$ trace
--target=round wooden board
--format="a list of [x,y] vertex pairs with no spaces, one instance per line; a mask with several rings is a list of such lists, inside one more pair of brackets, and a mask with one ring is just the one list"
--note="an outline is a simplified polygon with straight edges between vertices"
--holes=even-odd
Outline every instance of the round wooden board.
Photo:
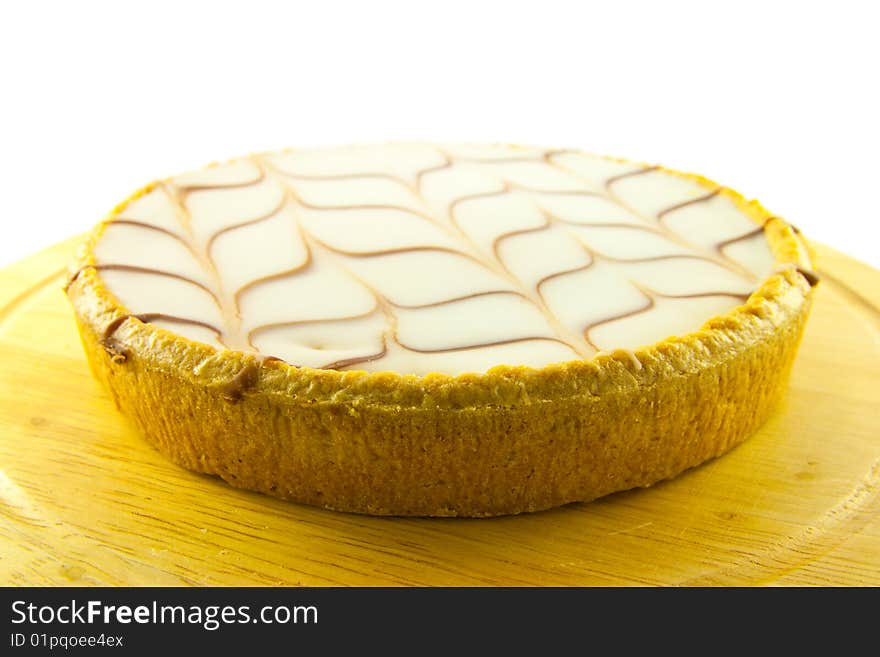
[[536,514],[490,519],[407,519],[366,517],[306,507],[231,488],[216,478],[190,473],[171,464],[135,434],[88,371],[68,302],[63,293],[64,268],[79,240],[75,237],[0,272],[0,581],[4,585],[562,585],[880,585],[880,272],[818,245],[823,278],[786,398],[765,427],[732,453],[656,486]]

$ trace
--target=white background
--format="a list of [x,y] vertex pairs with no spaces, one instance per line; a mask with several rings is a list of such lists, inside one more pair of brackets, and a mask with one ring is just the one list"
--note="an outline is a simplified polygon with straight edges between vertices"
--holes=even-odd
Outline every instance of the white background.
[[699,172],[754,198],[800,227],[805,234],[880,268],[878,191],[880,166],[880,41],[871,2],[631,2],[606,0],[602,2],[359,2],[87,2],[3,2],[0,11],[0,162],[4,235],[0,240],[0,267],[90,227],[133,190],[154,179],[252,151],[294,146],[411,139],[506,142],[583,149]]

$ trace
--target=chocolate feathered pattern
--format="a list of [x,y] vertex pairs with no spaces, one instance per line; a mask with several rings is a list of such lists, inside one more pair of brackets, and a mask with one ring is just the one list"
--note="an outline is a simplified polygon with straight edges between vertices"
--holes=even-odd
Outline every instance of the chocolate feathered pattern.
[[[385,327],[380,351],[323,363],[320,369],[356,369],[359,364],[380,360],[386,355],[389,342],[408,351],[426,354],[459,351],[530,341],[553,341],[569,347],[571,358],[588,358],[600,350],[590,335],[597,327],[652,310],[657,298],[684,299],[717,296],[746,301],[748,293],[706,289],[697,293],[669,295],[635,285],[644,301],[639,306],[592,321],[575,331],[565,328],[547,305],[542,289],[551,281],[588,270],[601,261],[630,263],[663,260],[703,260],[724,268],[757,285],[751,273],[724,253],[733,244],[764,237],[763,225],[715,244],[713,249],[682,255],[621,259],[610,257],[580,240],[583,250],[589,254],[589,262],[583,266],[551,273],[543,277],[529,290],[508,271],[499,247],[511,237],[544,231],[554,226],[571,223],[545,210],[541,226],[506,231],[494,237],[490,254],[483,254],[456,220],[456,210],[470,202],[522,191],[544,194],[563,193],[600,197],[635,215],[612,190],[618,181],[658,170],[658,166],[643,166],[605,180],[605,192],[533,190],[506,180],[498,190],[461,196],[449,203],[447,223],[426,213],[392,205],[318,205],[305,201],[296,189],[297,180],[345,181],[354,179],[391,181],[418,196],[427,177],[456,166],[456,159],[440,150],[445,163],[415,172],[414,183],[385,173],[364,173],[305,177],[283,172],[265,156],[253,155],[249,160],[258,172],[255,177],[237,182],[192,185],[176,184],[172,178],[157,186],[173,200],[185,224],[188,220],[187,200],[191,195],[252,187],[272,178],[286,190],[280,203],[268,212],[216,229],[205,241],[203,254],[194,240],[142,221],[126,218],[124,206],[106,225],[123,225],[162,233],[178,241],[210,270],[216,270],[211,249],[220,235],[272,219],[287,205],[322,211],[360,211],[378,209],[401,211],[420,221],[428,221],[448,232],[462,245],[461,249],[427,245],[393,248],[380,251],[345,251],[320,240],[299,223],[294,227],[303,240],[306,259],[294,268],[253,280],[231,293],[232,307],[222,314],[230,322],[222,327],[197,318],[172,315],[151,310],[130,315],[142,321],[162,320],[170,324],[200,326],[214,332],[218,342],[228,347],[258,351],[253,339],[268,330],[324,322],[335,323],[361,319],[376,313],[385,314]],[[417,305],[396,304],[360,279],[358,283],[369,290],[375,301],[372,311],[344,317],[285,321],[250,328],[246,336],[237,336],[242,296],[271,281],[303,275],[314,265],[314,248],[319,248],[350,258],[373,258],[420,251],[443,252],[475,262],[514,287],[475,293]],[[396,330],[395,309],[426,309],[492,295],[514,295],[537,306],[556,336],[517,336],[485,342],[474,342],[427,349],[404,343]],[[680,235],[666,227],[667,216],[692,205],[708,202],[722,192],[718,186],[702,196],[681,202],[658,212],[654,220],[641,225],[590,223],[580,225],[592,228],[612,227],[623,231],[636,230],[651,233],[693,249]],[[176,273],[118,263],[93,263],[98,271],[119,271],[171,278],[199,287],[210,295],[222,310],[221,294],[202,283]],[[513,156],[488,160],[494,166],[508,162],[535,162],[547,167],[562,168],[553,159],[567,151],[547,151],[535,156]],[[106,329],[106,339],[120,326],[116,323]],[[475,159],[457,158],[472,165],[481,161]]]
[[765,232],[779,267],[743,304],[688,334],[629,352],[620,351],[538,368],[499,366],[483,374],[419,376],[306,368],[241,352],[221,352],[130,316],[104,287],[90,252],[99,230],[83,248],[73,268],[68,290],[90,365],[122,411],[151,443],[181,466],[219,476],[234,485],[332,509],[375,514],[456,516],[485,516],[533,511],[655,483],[724,453],[750,436],[766,419],[785,388],[814,295],[813,264],[801,259],[808,245],[785,221],[704,179],[691,176],[711,193],[727,193]]

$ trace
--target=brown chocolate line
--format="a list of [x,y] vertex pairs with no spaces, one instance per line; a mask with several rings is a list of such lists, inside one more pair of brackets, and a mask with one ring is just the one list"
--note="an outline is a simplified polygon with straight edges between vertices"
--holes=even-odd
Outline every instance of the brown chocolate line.
[[311,268],[313,261],[311,250],[307,242],[303,239],[303,243],[306,249],[306,259],[294,268],[266,276],[261,277],[251,280],[236,291],[233,296],[236,312],[240,309],[241,298],[245,293],[258,286],[276,280],[292,277],[305,271]]
[[[324,182],[378,178],[392,181],[412,191],[413,186],[405,180],[393,175],[379,172],[312,176],[291,173],[262,156],[262,162],[280,176],[294,180]],[[415,212],[407,208],[396,206],[319,206],[308,203],[298,194],[293,191],[290,186],[282,182],[288,189],[300,205],[309,209],[324,210],[374,209],[378,208],[389,209],[397,209],[409,212]],[[418,187],[419,181],[423,171],[419,171],[416,176],[416,190]],[[451,165],[448,161],[441,168]]]
[[536,155],[529,155],[493,158],[466,157],[462,156],[456,156],[455,159],[462,162],[482,164],[512,164],[528,162],[541,162],[546,160],[547,152]]
[[[398,183],[408,188],[413,187],[404,180],[394,175],[382,172],[370,172],[366,173],[314,175],[292,173],[275,163],[271,162],[266,162],[270,167],[281,175],[298,180],[311,181],[337,181],[357,179],[382,178]],[[415,188],[419,188],[422,176],[430,173],[450,167],[453,163],[444,155],[446,161],[442,164],[420,170],[416,173],[415,180]]]
[[467,351],[476,349],[530,341],[550,341],[559,343],[564,345],[576,353],[578,352],[570,346],[571,345],[557,338],[542,336],[527,336],[529,337],[515,338],[482,343],[465,345],[438,349],[420,349],[408,346],[398,340],[398,344],[405,349],[418,353],[444,353],[462,351]]
[[420,245],[405,247],[398,247],[387,249],[361,252],[344,250],[333,246],[313,236],[310,237],[323,247],[335,253],[345,256],[355,258],[369,258],[413,252],[443,252],[463,257],[480,263],[474,256],[450,247],[440,246],[426,246]]
[[239,189],[249,187],[263,182],[265,178],[265,173],[261,168],[257,167],[259,172],[257,177],[251,180],[233,183],[206,184],[196,185],[178,185],[171,181],[172,186],[185,198],[190,194],[205,191],[212,191],[228,189]]
[[630,311],[597,321],[590,324],[584,328],[584,333],[587,340],[591,345],[598,349],[589,337],[588,332],[599,326],[604,324],[640,314],[649,310],[654,307],[656,303],[654,297],[673,299],[693,299],[722,296],[735,298],[744,302],[752,295],[749,293],[740,293],[725,291],[715,291],[675,295],[666,294],[652,290],[646,290],[640,286],[636,285],[639,290],[648,300],[648,304],[636,310]]
[[640,314],[644,313],[654,307],[655,303],[654,299],[651,295],[647,294],[639,288],[639,291],[644,295],[647,300],[647,304],[637,309],[631,311],[627,311],[592,323],[583,328],[583,334],[588,343],[596,349],[599,350],[598,346],[593,342],[589,336],[589,332],[600,326],[615,321]]
[[311,324],[330,323],[336,322],[351,321],[368,317],[373,314],[380,308],[378,304],[370,310],[360,314],[333,318],[322,318],[299,320],[294,320],[286,322],[279,322],[257,326],[250,330],[248,336],[248,340],[250,344],[255,335],[259,333],[275,329]]
[[429,303],[412,305],[395,303],[389,300],[386,302],[391,306],[402,309],[413,310],[436,307],[451,304],[470,299],[493,295],[499,295],[506,294],[513,295],[529,300],[524,294],[515,290],[488,290],[490,291],[478,292]]
[[137,220],[129,219],[122,217],[116,217],[107,222],[107,226],[118,225],[122,225],[136,227],[158,232],[175,239],[185,245],[188,250],[192,250],[189,244],[182,236],[168,229],[145,222]]
[[95,268],[95,265],[88,264],[90,265],[85,265],[77,269],[67,280],[63,288],[64,293],[68,293],[70,288],[73,284],[79,277],[83,271],[89,268]]
[[216,327],[210,324],[196,320],[162,313],[143,313],[139,314],[125,314],[116,318],[107,325],[104,330],[102,339],[107,341],[126,320],[133,318],[145,323],[151,323],[157,320],[200,326],[212,331],[217,335],[218,341],[222,342],[222,331]]
[[745,302],[751,295],[751,293],[742,293],[726,291],[713,291],[696,293],[682,294],[665,294],[652,289],[651,294],[657,297],[672,299],[691,299],[722,296],[735,298]]
[[404,181],[397,177],[388,173],[374,172],[345,174],[327,175],[318,175],[296,174],[284,169],[278,165],[272,164],[273,168],[282,175],[296,180],[322,182],[343,181],[347,180],[368,179],[379,178],[388,180],[410,187]]
[[555,156],[567,154],[576,154],[577,151],[570,149],[552,149],[546,151],[543,155],[542,159],[549,164],[554,165],[553,159]]
[[199,259],[191,243],[181,235],[177,234],[170,230],[141,221],[122,218],[112,218],[107,224],[108,226],[119,225],[135,227],[154,231],[174,239],[183,246],[193,255],[194,259]]
[[179,323],[202,327],[212,331],[217,335],[218,340],[222,343],[222,330],[208,323],[178,316],[161,313],[143,313],[130,316],[146,323],[151,323],[157,321],[164,321],[174,323]]
[[415,178],[415,189],[420,190],[421,188],[423,177],[432,173],[447,169],[453,167],[453,162],[447,155],[443,154],[445,161],[443,164],[430,167],[418,171]]
[[592,267],[596,262],[595,258],[591,258],[591,261],[587,264],[556,272],[543,277],[535,284],[539,295],[543,296],[540,289],[543,285],[551,280],[571,274],[586,270]]
[[495,158],[458,157],[455,159],[465,162],[488,164],[511,164],[527,162],[541,162],[552,163],[552,156],[568,153],[576,152],[570,149],[551,149],[535,155],[511,156],[509,157]]
[[607,179],[604,184],[606,189],[610,189],[612,185],[622,179],[634,176],[641,175],[658,170],[660,166],[654,165],[649,166],[637,170],[623,173]]
[[803,276],[811,287],[815,287],[821,281],[821,277],[815,272],[799,266],[796,266],[796,270]]
[[[393,205],[363,205],[341,206],[319,206],[310,204],[304,201],[291,190],[291,192],[297,203],[306,208],[318,211],[324,211],[391,210],[418,217],[428,222],[433,226],[438,226],[438,222],[428,215],[415,209]],[[486,265],[471,255],[459,250],[446,247],[421,246],[363,252],[348,251],[334,247],[321,240],[310,233],[310,237],[325,248],[334,252],[351,257],[369,257],[394,254],[410,250],[441,250],[467,257],[482,266]]]
[[337,211],[341,212],[371,210],[386,210],[397,211],[420,217],[435,224],[432,218],[417,210],[403,206],[379,204],[341,205],[325,206],[312,204],[304,200],[300,197],[296,195],[296,202],[303,207],[307,209],[319,211]]
[[348,358],[339,360],[323,366],[319,369],[338,370],[359,364],[378,360],[384,357],[387,353],[387,344],[383,335],[383,345],[381,351],[375,354],[371,354],[366,356]]
[[765,227],[761,226],[740,236],[723,241],[719,243],[715,246],[716,250],[723,255],[723,250],[728,246],[735,243],[753,238],[764,233]]
[[510,186],[505,183],[501,189],[496,191],[475,193],[457,198],[449,204],[448,211],[451,222],[461,231],[461,229],[455,217],[455,210],[458,205],[470,201],[504,195],[510,191]]
[[100,264],[93,267],[98,271],[126,271],[136,273],[141,273],[172,278],[191,284],[200,288],[209,294],[219,306],[219,301],[215,293],[203,284],[184,276],[163,270],[129,265],[115,264]]
[[519,190],[535,194],[567,196],[585,196],[603,198],[608,198],[605,194],[599,192],[595,192],[587,190],[571,190],[549,189],[543,189],[531,187],[517,183],[508,182],[509,187],[515,190]]
[[618,258],[606,255],[594,250],[590,251],[598,258],[611,262],[626,263],[643,263],[667,260],[684,259],[701,260],[732,271],[731,267],[726,266],[724,262],[698,254],[689,253],[681,254],[672,254],[630,259],[624,258]]
[[718,188],[706,194],[690,200],[678,203],[663,210],[657,213],[657,219],[662,221],[666,215],[692,205],[709,201],[720,194],[721,188]]
[[544,223],[539,226],[514,230],[503,233],[495,237],[492,244],[492,251],[496,259],[507,268],[500,256],[499,251],[499,247],[501,242],[511,237],[543,231],[551,227],[552,221],[549,215],[544,213]]
[[277,206],[268,212],[260,216],[234,224],[226,226],[212,234],[205,245],[205,251],[209,258],[214,244],[215,240],[225,233],[241,228],[257,224],[275,217],[285,206],[287,202],[286,195],[283,195],[281,200]]
[[554,220],[567,225],[585,228],[607,228],[637,230],[644,231],[668,240],[666,234],[662,231],[645,224],[631,224],[610,222],[586,223],[582,223],[560,218],[554,216]]

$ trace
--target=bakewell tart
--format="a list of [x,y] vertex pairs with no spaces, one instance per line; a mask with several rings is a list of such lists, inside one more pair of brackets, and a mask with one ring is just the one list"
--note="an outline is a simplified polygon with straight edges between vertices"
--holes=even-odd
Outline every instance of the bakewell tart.
[[234,486],[331,509],[372,514],[444,516],[486,516],[533,511],[653,484],[729,451],[760,427],[784,392],[817,284],[809,245],[791,224],[703,177],[582,152],[503,145],[392,143],[258,153],[150,184],[119,205],[82,245],[66,286],[91,369],[144,438],[182,467],[219,476]]

